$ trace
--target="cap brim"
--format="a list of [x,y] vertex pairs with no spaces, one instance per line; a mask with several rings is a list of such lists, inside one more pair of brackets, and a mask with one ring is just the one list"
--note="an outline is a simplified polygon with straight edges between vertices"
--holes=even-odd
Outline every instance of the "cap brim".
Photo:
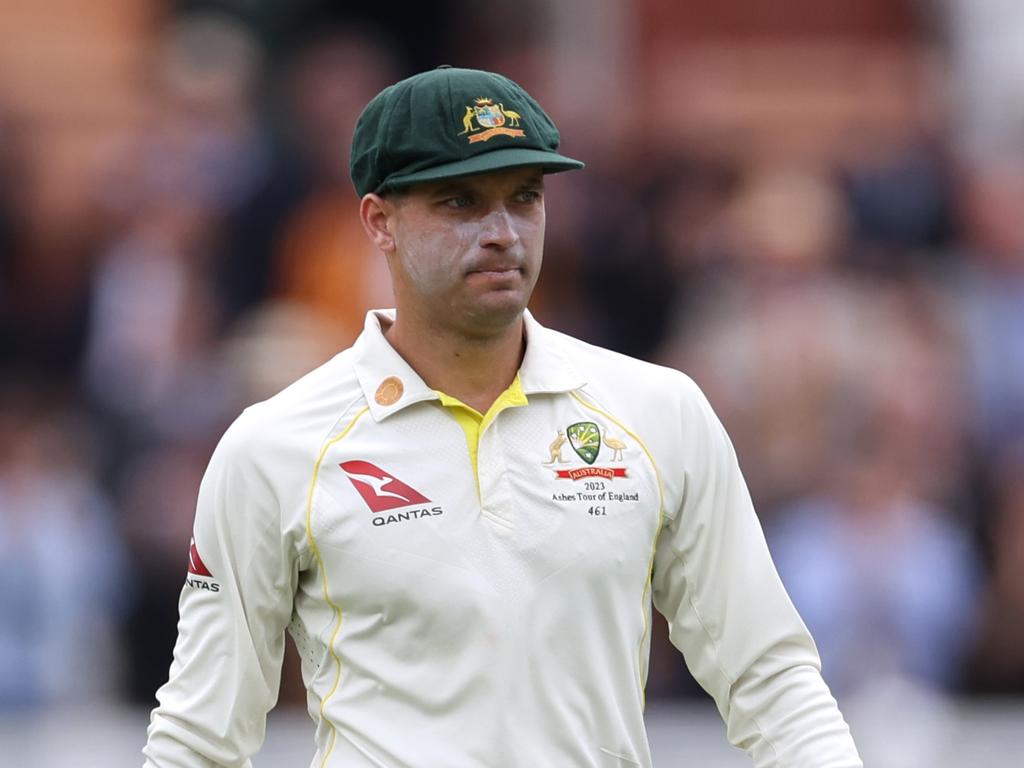
[[413,184],[478,174],[505,169],[534,166],[540,167],[544,174],[580,169],[584,167],[584,163],[554,152],[524,148],[501,148],[462,160],[407,174],[395,174],[385,180],[376,191],[379,192],[409,186]]

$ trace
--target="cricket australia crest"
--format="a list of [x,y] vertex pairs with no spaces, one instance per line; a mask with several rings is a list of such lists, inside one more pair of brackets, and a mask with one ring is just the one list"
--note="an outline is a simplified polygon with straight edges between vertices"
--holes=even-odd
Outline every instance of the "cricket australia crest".
[[573,423],[565,429],[557,429],[557,435],[548,448],[548,459],[541,463],[546,466],[571,463],[562,456],[563,447],[568,444],[576,454],[587,466],[558,469],[553,467],[556,478],[575,481],[587,478],[600,478],[608,480],[629,477],[626,466],[593,466],[604,445],[612,451],[610,463],[620,463],[624,461],[623,453],[629,449],[629,445],[623,440],[602,432],[602,428],[596,423],[591,421]]
[[570,444],[579,457],[588,465],[592,465],[597,458],[601,445],[601,437],[599,427],[593,422],[579,422],[571,425],[567,428],[566,433]]
[[468,138],[469,144],[487,140],[498,135],[504,135],[512,137],[525,137],[525,132],[519,127],[521,115],[516,111],[505,109],[503,103],[495,103],[491,98],[478,98],[472,106],[467,106],[462,120],[464,129],[459,135],[469,134]]

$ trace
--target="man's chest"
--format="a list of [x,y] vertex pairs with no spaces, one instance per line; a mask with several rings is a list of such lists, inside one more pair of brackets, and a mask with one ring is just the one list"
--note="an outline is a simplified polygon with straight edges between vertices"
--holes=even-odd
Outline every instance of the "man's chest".
[[569,396],[535,398],[528,406],[505,410],[479,434],[475,467],[466,434],[448,410],[435,403],[420,403],[377,423],[367,416],[325,452],[313,494],[309,519],[310,531],[333,583],[392,584],[397,579],[466,579],[498,592],[512,584],[516,590],[536,588],[554,575],[570,569],[574,576],[599,586],[604,580],[625,578],[640,585],[644,582],[660,517],[661,493],[657,472],[640,436],[628,423]]

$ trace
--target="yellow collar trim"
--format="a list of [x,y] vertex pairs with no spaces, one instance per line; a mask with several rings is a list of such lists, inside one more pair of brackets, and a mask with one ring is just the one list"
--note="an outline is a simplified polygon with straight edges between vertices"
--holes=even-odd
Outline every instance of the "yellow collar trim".
[[480,436],[483,432],[494,420],[500,412],[508,408],[528,405],[528,399],[523,389],[518,373],[510,386],[495,400],[485,414],[481,414],[475,409],[456,398],[435,390],[442,405],[451,410],[452,415],[464,431],[474,474],[477,475],[477,460]]

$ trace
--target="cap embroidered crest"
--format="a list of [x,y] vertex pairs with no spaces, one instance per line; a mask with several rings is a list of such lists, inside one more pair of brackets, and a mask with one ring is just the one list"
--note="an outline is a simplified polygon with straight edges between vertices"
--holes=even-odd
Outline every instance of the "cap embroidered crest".
[[[467,106],[462,122],[464,129],[459,135],[470,134],[467,138],[470,143],[485,141],[497,135],[503,135],[515,138],[526,137],[525,131],[518,128],[522,117],[518,112],[506,109],[502,103],[496,103],[491,98],[477,98],[472,106]],[[507,119],[509,127],[505,126]]]
[[357,195],[384,194],[417,184],[516,168],[534,167],[546,174],[582,168],[583,163],[559,153],[560,136],[553,120],[523,88],[505,76],[481,70],[444,67],[414,75],[388,87],[371,100],[359,117],[353,136],[349,170]]

